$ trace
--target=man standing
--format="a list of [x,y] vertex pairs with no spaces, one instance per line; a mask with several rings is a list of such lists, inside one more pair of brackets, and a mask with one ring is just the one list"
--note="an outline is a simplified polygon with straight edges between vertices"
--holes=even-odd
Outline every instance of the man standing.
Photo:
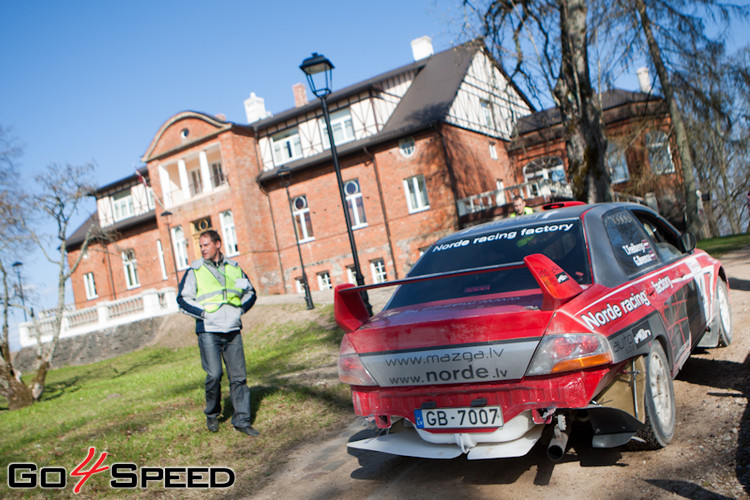
[[527,207],[524,198],[519,195],[514,197],[513,202],[514,211],[511,213],[510,217],[514,217],[523,215],[532,214],[534,209]]
[[215,230],[207,230],[200,235],[199,244],[202,258],[192,263],[180,283],[177,299],[180,310],[195,318],[202,366],[206,373],[205,388],[207,427],[210,432],[217,432],[219,428],[218,416],[221,412],[221,383],[223,358],[230,384],[230,394],[234,411],[231,421],[235,429],[249,436],[256,436],[260,433],[251,426],[250,390],[246,383],[247,378],[243,345],[241,335],[241,315],[248,311],[256,301],[256,294],[247,277],[236,262],[225,259],[221,252],[221,238]]

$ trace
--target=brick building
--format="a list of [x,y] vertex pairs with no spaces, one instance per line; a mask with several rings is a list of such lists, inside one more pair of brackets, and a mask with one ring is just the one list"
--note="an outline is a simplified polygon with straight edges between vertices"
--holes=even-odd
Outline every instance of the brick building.
[[[272,116],[253,93],[245,103],[248,125],[229,122],[223,117],[188,111],[172,116],[156,133],[141,161],[146,165],[133,175],[96,190],[97,213],[69,238],[69,260],[76,260],[88,225],[95,224],[111,235],[92,244],[71,282],[77,308],[155,288],[174,287],[191,261],[200,257],[196,238],[209,227],[222,233],[224,254],[240,263],[261,295],[301,291],[301,255],[312,290],[328,289],[341,282],[354,282],[351,253],[320,102],[308,102],[304,86],[296,84],[294,108]],[[416,61],[328,95],[331,125],[340,161],[347,206],[366,283],[403,278],[424,249],[435,240],[458,229],[507,213],[513,194],[522,193],[539,203],[566,196],[564,145],[552,110],[535,113],[527,99],[508,79],[480,43],[471,42],[433,55],[429,37],[412,42]],[[619,137],[637,137],[618,151],[637,156],[633,146],[643,140],[640,123],[663,116],[655,107],[660,101],[632,93],[619,93],[604,116],[629,116],[606,122]],[[635,165],[640,157],[628,157],[626,165]]]

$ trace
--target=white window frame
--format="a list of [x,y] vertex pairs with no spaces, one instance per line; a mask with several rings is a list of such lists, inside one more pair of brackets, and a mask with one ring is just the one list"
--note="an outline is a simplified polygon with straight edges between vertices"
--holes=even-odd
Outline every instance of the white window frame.
[[373,283],[381,283],[387,281],[387,271],[385,267],[383,258],[370,261],[370,267]]
[[416,213],[430,209],[429,199],[426,187],[425,178],[423,174],[418,174],[418,175],[407,178],[403,180],[403,184],[409,212],[411,214]]
[[491,129],[495,129],[495,121],[493,111],[493,105],[491,101],[486,99],[481,99],[480,102],[481,111],[482,119],[482,125],[483,125]]
[[304,285],[303,278],[301,277],[296,277],[294,278],[296,290],[297,295],[298,294],[303,294],[305,293],[304,289]]
[[366,217],[361,186],[357,178],[344,182],[344,187],[345,195],[350,217],[351,227],[353,229],[357,229],[368,226]]
[[489,142],[489,154],[491,159],[496,160],[498,159],[497,147],[495,142]]
[[127,249],[121,252],[123,267],[125,277],[126,287],[128,290],[137,288],[141,286],[139,281],[137,269],[137,262],[134,249]]
[[220,161],[210,163],[210,170],[211,182],[214,189],[222,185],[226,184],[226,176],[224,175],[222,162]]
[[189,187],[190,193],[192,197],[202,194],[203,190],[203,181],[200,169],[194,169],[187,172],[189,180]]
[[332,288],[332,284],[329,271],[322,271],[324,272],[317,273],[317,277],[318,287],[319,290],[328,290]]
[[346,270],[348,283],[355,284],[357,283],[354,265],[346,266]]
[[187,253],[188,243],[184,230],[181,226],[171,227],[173,244],[175,253],[175,263],[178,270],[185,270],[189,265],[189,261]]
[[279,166],[302,157],[302,152],[300,136],[297,127],[275,135],[271,137],[274,164]]
[[95,278],[93,272],[88,272],[83,275],[83,279],[85,291],[86,299],[90,300],[98,298],[98,295],[96,289]]
[[645,139],[649,162],[652,172],[657,175],[669,174],[675,172],[675,168],[672,156],[670,143],[668,135],[664,131],[658,130],[651,130],[646,133]]
[[116,193],[112,196],[113,218],[115,222],[131,217],[135,215],[135,209],[131,190],[127,190]]
[[158,259],[163,281],[169,279],[167,274],[165,261],[163,247],[160,239],[156,241]]
[[306,195],[298,195],[292,199],[294,225],[295,223],[295,233],[300,244],[314,240],[314,233],[311,221],[311,214]]
[[239,254],[237,237],[235,224],[231,210],[227,210],[220,213],[220,221],[224,243],[223,246],[224,251],[227,256],[235,256]]
[[[330,114],[330,119],[334,140],[337,146],[351,141],[355,139],[354,130],[350,109],[346,108]],[[324,149],[330,149],[330,144],[326,124],[324,119],[320,119],[320,126]]]
[[611,141],[608,141],[606,159],[606,165],[608,169],[611,181],[614,184],[625,182],[631,179],[630,177],[624,150]]

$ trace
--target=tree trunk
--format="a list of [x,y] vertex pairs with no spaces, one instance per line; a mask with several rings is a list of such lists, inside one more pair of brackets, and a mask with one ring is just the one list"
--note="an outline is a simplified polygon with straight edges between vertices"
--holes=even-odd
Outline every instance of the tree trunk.
[[22,382],[16,379],[8,363],[0,363],[0,393],[7,399],[9,410],[14,410],[29,406],[35,401],[31,390]]
[[688,138],[682,116],[678,106],[667,70],[662,58],[660,50],[653,33],[650,20],[646,11],[644,0],[635,0],[636,5],[649,49],[650,55],[659,79],[668,107],[674,130],[676,145],[680,159],[680,167],[682,171],[686,203],[686,211],[685,216],[688,231],[692,232],[700,239],[704,238],[706,234],[704,223],[700,219],[698,209],[697,187],[695,180],[693,163],[690,151]]
[[561,45],[562,55],[560,73],[553,92],[562,116],[562,120],[566,138],[566,152],[568,160],[568,172],[575,199],[592,203],[613,200],[611,185],[605,162],[605,154],[607,142],[603,129],[602,111],[591,86],[588,61],[586,26],[587,7],[585,0],[557,0],[560,13]]

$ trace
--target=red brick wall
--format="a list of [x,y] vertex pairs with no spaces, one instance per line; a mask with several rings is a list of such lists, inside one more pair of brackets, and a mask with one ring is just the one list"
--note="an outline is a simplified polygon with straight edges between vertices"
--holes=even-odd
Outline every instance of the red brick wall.
[[[87,255],[81,261],[71,280],[71,284],[76,308],[92,307],[97,301],[119,299],[138,294],[145,290],[154,288],[160,289],[175,281],[163,281],[156,243],[159,233],[156,224],[147,224],[121,233],[117,241],[106,246],[97,243],[88,248]],[[129,290],[127,289],[121,253],[124,249],[134,249],[140,286]],[[83,275],[90,272],[94,273],[94,277],[98,299],[86,300]],[[165,233],[161,238],[166,268],[168,275],[172,271],[168,238]],[[73,265],[80,254],[80,248],[68,253],[68,265]]]

